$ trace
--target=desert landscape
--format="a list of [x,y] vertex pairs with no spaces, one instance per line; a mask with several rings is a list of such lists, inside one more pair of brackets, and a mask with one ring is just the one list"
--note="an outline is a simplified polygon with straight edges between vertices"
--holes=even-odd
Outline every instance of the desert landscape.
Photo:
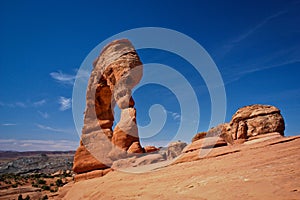
[[[109,43],[102,51],[99,57],[95,60],[87,91],[85,116],[80,144],[76,152],[1,152],[1,186],[0,199],[109,199],[262,199],[300,199],[300,136],[284,136],[285,124],[281,111],[276,107],[269,105],[255,104],[239,108],[228,123],[224,123],[210,129],[206,132],[200,132],[194,135],[189,144],[181,141],[172,141],[167,147],[141,146],[136,121],[135,103],[131,95],[131,89],[137,85],[142,75],[142,64],[134,48],[129,40],[121,39]],[[120,120],[113,129],[113,109],[116,104],[121,110]]]
[[195,152],[193,157],[195,161],[186,161],[166,167],[155,169],[143,174],[113,171],[103,177],[86,180],[68,184],[61,189],[57,199],[126,199],[130,200],[137,199],[221,199],[286,199],[295,200],[300,198],[300,175],[299,166],[300,136],[288,138],[277,138],[269,139],[264,141],[259,139],[231,146],[219,147],[211,151],[207,158],[198,160],[199,151]]
[[226,1],[88,1],[29,1],[0,1],[0,88],[0,200],[182,200],[233,200],[237,199],[256,200],[300,200],[300,131],[299,127],[300,99],[299,65],[300,61],[300,14],[300,0]]
[[[21,194],[24,200],[28,196],[32,199],[42,199],[46,194],[48,199],[183,199],[236,199],[240,198],[249,199],[299,199],[300,193],[300,173],[299,169],[300,153],[300,136],[288,137],[271,136],[251,140],[243,144],[237,144],[230,146],[224,146],[213,149],[208,156],[202,159],[199,158],[199,149],[189,153],[188,159],[186,158],[174,162],[167,166],[151,166],[152,169],[145,173],[136,173],[120,171],[115,170],[102,177],[96,177],[86,180],[74,181],[73,178],[58,173],[52,177],[46,178],[35,175],[27,179],[25,183],[16,187],[5,187],[2,174],[1,183],[0,199],[17,199]],[[64,184],[60,185],[58,191],[51,192],[42,188],[32,186],[31,182],[37,180],[46,180],[48,185],[54,184],[54,189],[61,176]],[[31,176],[22,176],[24,179]]]

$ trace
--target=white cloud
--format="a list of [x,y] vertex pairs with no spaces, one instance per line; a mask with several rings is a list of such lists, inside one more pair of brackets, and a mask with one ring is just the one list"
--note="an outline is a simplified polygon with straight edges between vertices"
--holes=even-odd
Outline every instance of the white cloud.
[[167,111],[167,113],[168,113],[172,116],[173,120],[180,120],[181,119],[181,115],[179,113],[170,111]]
[[88,79],[90,76],[90,72],[86,70],[81,69],[77,69],[75,70],[77,74],[76,77],[76,78],[85,79],[83,80],[88,80]]
[[181,117],[179,113],[172,113],[172,116],[174,120],[179,120]]
[[15,106],[24,108],[28,106],[24,103],[22,102],[17,102],[16,101]]
[[37,127],[43,130],[45,130],[53,132],[70,133],[69,132],[68,130],[54,128],[52,127],[39,124],[36,124]]
[[8,107],[13,108],[19,107],[20,108],[36,107],[38,107],[43,105],[47,102],[45,101],[47,100],[43,99],[35,102],[30,101],[24,102],[20,101],[13,103],[8,103],[0,102],[0,106]]
[[37,111],[40,115],[42,117],[45,119],[49,118],[49,114],[46,112]]
[[59,99],[60,108],[58,108],[62,111],[64,111],[70,108],[71,108],[71,98],[61,97]]
[[73,85],[74,81],[76,77],[75,75],[66,74],[61,71],[57,71],[59,72],[51,72],[50,75],[51,77],[60,83],[69,85]]
[[69,74],[63,73],[63,72],[59,70],[58,72],[51,72],[50,75],[53,79],[62,84],[67,85],[73,85],[76,78],[79,79],[87,81],[90,75],[90,72],[85,70],[79,69],[75,69],[75,73],[77,74]]
[[78,147],[79,143],[78,141],[64,140],[26,140],[6,139],[0,139],[0,149],[8,151],[8,150],[19,151],[65,151],[74,150]]
[[16,126],[18,124],[12,123],[4,123],[0,125],[4,126]]
[[45,98],[44,100],[43,98],[42,100],[34,102],[33,105],[36,106],[41,106],[45,104],[46,102]]

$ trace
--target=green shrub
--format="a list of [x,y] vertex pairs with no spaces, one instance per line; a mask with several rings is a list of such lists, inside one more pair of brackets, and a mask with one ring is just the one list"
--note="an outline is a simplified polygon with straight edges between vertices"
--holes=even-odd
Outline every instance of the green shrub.
[[58,191],[58,187],[53,188],[55,189],[50,189],[50,192],[54,192],[53,193]]
[[34,183],[33,182],[32,187],[38,187],[38,184]]
[[33,177],[38,179],[42,176],[40,174],[34,174]]
[[56,181],[56,185],[59,187],[62,187],[64,184],[62,180],[61,179],[57,179]]
[[50,186],[47,185],[43,185],[41,188],[41,189],[46,190],[50,190]]
[[12,188],[17,188],[19,186],[17,185],[19,184],[15,183],[13,185],[12,183]]
[[46,181],[42,179],[38,179],[37,182],[37,184],[46,184]]

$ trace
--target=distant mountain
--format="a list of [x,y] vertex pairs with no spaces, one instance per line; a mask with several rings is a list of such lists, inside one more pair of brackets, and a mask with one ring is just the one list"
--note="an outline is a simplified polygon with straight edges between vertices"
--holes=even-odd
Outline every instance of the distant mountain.
[[67,154],[75,154],[75,151],[28,151],[24,152],[14,151],[6,151],[0,150],[0,160],[6,158],[4,159],[11,158],[11,159],[26,156],[31,156],[43,154],[50,155]]

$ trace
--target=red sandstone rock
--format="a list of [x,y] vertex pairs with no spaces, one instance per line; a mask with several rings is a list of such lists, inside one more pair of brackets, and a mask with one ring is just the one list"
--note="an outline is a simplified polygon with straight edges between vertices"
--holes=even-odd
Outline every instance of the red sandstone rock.
[[144,153],[144,150],[141,146],[139,142],[133,142],[127,151],[129,153]]
[[107,168],[107,166],[100,162],[92,155],[90,153],[81,142],[80,145],[80,146],[77,150],[74,157],[73,170],[74,172],[79,173],[87,172],[96,169],[102,169]]
[[283,118],[280,113],[279,109],[273,106],[255,104],[257,105],[246,106],[238,110],[233,116],[230,123],[231,133],[234,139],[247,139],[251,137],[259,135],[268,133],[277,132],[284,136],[284,131],[285,127]]
[[222,146],[226,146],[227,144],[225,140],[223,138],[219,137],[204,137],[206,138],[199,139],[185,147],[182,152],[185,153],[192,151],[193,151],[206,148],[210,148]]
[[[127,151],[133,143],[137,142],[140,147],[135,114],[134,101],[131,96],[131,91],[134,86],[138,84],[142,76],[142,64],[132,44],[126,39],[114,41],[107,45],[102,51],[100,55],[94,62],[94,67],[89,79],[86,96],[86,108],[84,116],[84,125],[82,131],[81,144],[76,152],[74,160],[74,172],[80,173],[107,168],[107,165],[111,165],[114,159],[124,156],[124,150]],[[114,131],[112,129],[114,121],[113,110],[116,104],[121,110],[121,118]],[[132,147],[131,152],[138,151]]]
[[136,119],[135,108],[126,108],[121,110],[121,115],[119,123],[117,124],[113,133],[112,142],[117,147],[122,149],[123,150],[127,151],[130,146],[135,142],[139,142],[137,125],[136,124]]
[[207,134],[207,132],[201,132],[197,133],[192,139],[192,142],[194,142],[205,137]]
[[157,148],[154,146],[145,146],[144,149],[146,153],[148,153],[155,152],[159,150],[159,148]]

